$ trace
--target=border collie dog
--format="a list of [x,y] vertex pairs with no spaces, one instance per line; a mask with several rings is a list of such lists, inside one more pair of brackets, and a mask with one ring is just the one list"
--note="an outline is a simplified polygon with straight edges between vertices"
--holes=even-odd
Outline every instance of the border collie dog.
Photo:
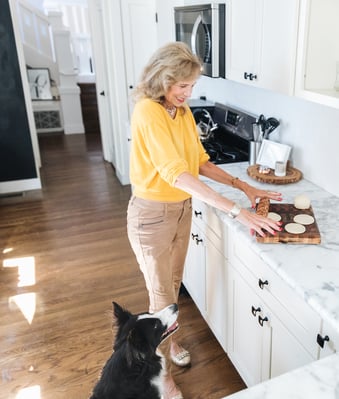
[[133,315],[113,301],[113,308],[117,326],[117,332],[113,349],[113,353],[106,363],[99,379],[93,390],[92,395],[89,399],[161,399],[162,395],[164,358],[157,351],[158,345],[171,334],[178,329],[177,316],[178,318],[178,306],[173,304],[154,314],[146,313]]

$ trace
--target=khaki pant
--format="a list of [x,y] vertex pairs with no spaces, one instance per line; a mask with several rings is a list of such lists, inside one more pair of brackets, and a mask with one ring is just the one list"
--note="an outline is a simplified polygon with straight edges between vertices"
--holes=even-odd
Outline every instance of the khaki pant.
[[[177,303],[179,290],[182,279],[185,259],[188,246],[191,225],[192,207],[190,199],[180,202],[161,202],[146,200],[132,196],[129,203],[127,215],[128,237],[144,277],[150,300],[149,310],[151,313],[156,312],[173,303]],[[171,340],[167,339],[161,346],[162,351],[168,360]],[[170,362],[167,361],[167,368],[170,369]]]

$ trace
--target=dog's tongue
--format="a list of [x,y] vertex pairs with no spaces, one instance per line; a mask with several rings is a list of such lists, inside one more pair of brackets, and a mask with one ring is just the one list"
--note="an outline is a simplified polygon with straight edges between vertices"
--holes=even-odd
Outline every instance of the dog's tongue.
[[176,321],[167,329],[167,333],[169,333],[175,330],[179,327],[179,325],[177,321]]
[[163,340],[169,336],[172,332],[176,331],[179,327],[179,325],[177,321],[176,321],[162,334],[162,338]]

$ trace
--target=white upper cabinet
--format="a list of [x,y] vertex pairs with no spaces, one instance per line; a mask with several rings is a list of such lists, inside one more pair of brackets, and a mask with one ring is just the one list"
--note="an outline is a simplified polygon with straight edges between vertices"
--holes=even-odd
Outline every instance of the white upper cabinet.
[[337,20],[339,15],[339,0],[301,0],[300,24],[297,65],[296,84],[296,95],[322,104],[339,108],[339,25]]
[[226,34],[226,77],[231,80],[254,86],[272,90],[291,95],[294,91],[295,63],[296,57],[298,26],[299,0],[230,0],[227,12]]

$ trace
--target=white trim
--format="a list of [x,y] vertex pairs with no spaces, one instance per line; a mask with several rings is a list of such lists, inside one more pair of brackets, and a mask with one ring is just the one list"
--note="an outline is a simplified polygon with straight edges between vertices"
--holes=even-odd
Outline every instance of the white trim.
[[21,42],[19,31],[19,25],[15,7],[16,5],[15,0],[10,0],[9,3],[17,52],[20,71],[21,75],[23,91],[24,96],[30,136],[32,143],[32,149],[34,158],[37,177],[32,179],[18,180],[0,183],[0,193],[13,192],[24,191],[34,189],[40,189],[41,187],[40,173],[39,169],[41,165],[41,161],[37,134],[35,126],[34,116],[27,75],[22,43]]
[[0,194],[8,194],[13,193],[22,192],[30,190],[41,189],[41,183],[40,178],[36,178],[32,179],[19,180],[4,182],[0,182]]

